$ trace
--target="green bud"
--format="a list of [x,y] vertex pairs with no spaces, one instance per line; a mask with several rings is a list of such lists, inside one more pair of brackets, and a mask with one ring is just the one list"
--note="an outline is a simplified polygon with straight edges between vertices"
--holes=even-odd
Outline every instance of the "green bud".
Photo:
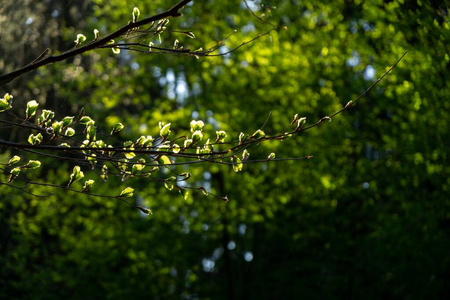
[[35,100],[34,100],[27,102],[26,114],[26,118],[27,120],[33,116],[36,112],[39,105]]
[[11,175],[16,176],[20,173],[21,170],[20,167],[16,167],[14,168],[10,171]]
[[160,132],[160,136],[164,139],[167,139],[169,136],[171,132],[170,129],[171,123],[169,123],[165,125],[161,128]]
[[4,99],[8,101],[12,101],[13,97],[13,96],[8,93],[7,92],[4,96]]
[[132,14],[133,19],[133,23],[135,23],[139,17],[140,16],[140,12],[138,8],[136,7],[134,7]]
[[152,136],[148,135],[149,136],[146,136],[143,142],[143,146],[146,147],[151,147],[152,145],[153,140],[154,140]]
[[38,124],[40,125],[44,124],[48,124],[49,122],[54,116],[55,115],[53,111],[48,110],[44,109],[38,119]]
[[80,166],[75,166],[71,175],[70,176],[70,180],[68,186],[68,187],[73,183],[76,181],[81,180],[83,177],[84,179],[84,174],[81,170]]
[[136,206],[139,210],[148,215],[153,214],[151,210],[147,208],[139,207],[141,206]]
[[180,146],[178,144],[174,144],[173,143],[172,148],[173,153],[179,153],[180,151]]
[[96,123],[88,116],[84,116],[78,121],[80,124],[87,125],[89,123]]
[[202,131],[204,126],[204,122],[200,120],[198,121],[194,120],[193,119],[190,123],[191,132],[194,133],[196,131]]
[[52,125],[54,135],[56,135],[60,134],[62,129],[63,123],[64,122],[57,122],[55,121]]
[[180,181],[184,181],[190,178],[191,177],[191,173],[189,172],[185,172],[179,175],[180,176],[184,178],[180,179]]
[[120,194],[119,197],[123,197],[125,198],[132,197],[133,195],[134,189],[130,187],[125,188]]
[[298,121],[298,114],[295,114],[293,119],[289,126],[291,126]]
[[73,136],[75,134],[75,130],[72,128],[68,127],[65,132],[65,135],[69,136]]
[[40,144],[42,142],[43,138],[42,134],[40,133],[39,133],[36,135],[31,134],[28,139],[28,142],[32,145]]
[[[127,159],[131,159],[135,157],[137,155],[133,152],[125,152],[124,154]],[[126,148],[126,150],[130,150],[132,151],[135,149],[132,147],[130,148]]]
[[96,128],[93,123],[87,123],[90,125],[87,125],[87,131],[86,138],[91,142],[95,141],[96,139]]
[[269,160],[275,159],[275,152],[274,154],[273,152],[269,154],[268,159]]
[[165,182],[165,187],[170,191],[174,188],[174,184],[170,182]]
[[167,165],[171,164],[171,162],[169,158],[170,157],[168,157],[164,155],[163,155],[159,157],[158,160],[159,164],[163,165]]
[[28,164],[22,167],[24,168],[31,169],[35,169],[40,167],[41,166],[41,162],[36,160],[31,160],[27,163]]
[[224,142],[226,137],[227,137],[227,133],[224,131],[216,131],[216,133],[217,137],[216,142]]
[[8,165],[13,165],[20,161],[21,158],[18,156],[16,155],[14,156],[9,160]]
[[258,139],[262,138],[266,135],[265,134],[262,130],[258,129],[251,137],[251,138]]
[[231,160],[233,163],[233,170],[236,172],[242,171],[243,167],[243,165],[241,161],[237,156],[233,156],[232,158],[231,156]]
[[145,159],[139,159],[136,164],[133,164],[132,168],[132,172],[135,173],[140,171],[144,169],[145,167]]
[[0,98],[0,112],[2,112],[11,108],[12,108],[12,102],[13,96],[12,96],[8,93],[7,92],[4,96],[4,98]]
[[179,191],[182,196],[184,200],[187,200],[189,196],[189,191],[186,189],[179,189]]
[[209,192],[205,189],[207,188],[202,187],[198,188],[200,189],[203,194],[203,195],[208,196],[209,194]]
[[14,180],[15,177],[17,177],[21,170],[20,167],[17,167],[13,168],[10,172],[10,177],[9,175],[8,183]]
[[244,138],[245,136],[243,132],[242,131],[239,135],[239,144],[242,144],[244,140]]
[[139,147],[137,146],[142,146],[144,144],[146,137],[144,136],[139,137],[136,141],[135,144],[135,146]]
[[82,34],[77,34],[77,37],[75,41],[74,41],[77,45],[85,41],[86,39],[86,37]]
[[193,143],[196,143],[203,139],[203,133],[200,131],[199,130],[195,131],[192,135],[192,139]]
[[63,127],[67,127],[68,126],[71,124],[72,124],[74,117],[72,116],[67,116],[63,118],[62,123]]
[[188,37],[193,39],[196,38],[193,32],[186,32],[186,34]]
[[95,41],[98,40],[99,36],[99,30],[98,29],[94,29],[94,39]]
[[86,181],[85,181],[82,191],[82,192],[86,192],[92,187],[95,182],[95,181],[91,179]]
[[105,165],[103,165],[102,170],[102,174],[100,176],[101,179],[106,182],[108,178],[108,167]]
[[302,126],[306,123],[306,117],[303,117],[299,119],[295,131],[297,131],[301,130]]
[[246,150],[248,149],[245,149],[242,154],[242,161],[243,161],[247,160],[250,155],[248,151]]
[[210,142],[210,139],[208,139],[205,144],[203,149],[203,153],[209,153],[213,152],[213,146]]
[[193,141],[192,139],[186,139],[184,142],[184,147],[187,148],[192,145]]

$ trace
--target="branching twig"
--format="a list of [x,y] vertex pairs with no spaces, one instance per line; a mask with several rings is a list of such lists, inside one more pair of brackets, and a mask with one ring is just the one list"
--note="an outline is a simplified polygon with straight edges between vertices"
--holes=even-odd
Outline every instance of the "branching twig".
[[107,44],[112,40],[126,34],[131,30],[150,23],[171,17],[178,17],[182,15],[179,10],[193,0],[183,0],[168,10],[164,12],[137,22],[131,22],[118,30],[102,38],[92,42],[84,46],[70,50],[59,55],[52,55],[42,58],[39,57],[29,64],[18,70],[0,76],[0,87],[10,82],[26,73],[46,65],[65,60],[71,57],[91,51]]

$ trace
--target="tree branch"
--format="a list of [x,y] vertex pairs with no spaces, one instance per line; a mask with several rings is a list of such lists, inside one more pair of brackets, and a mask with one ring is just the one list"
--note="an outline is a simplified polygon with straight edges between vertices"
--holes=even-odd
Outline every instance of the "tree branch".
[[164,12],[148,18],[133,23],[131,22],[118,30],[96,41],[94,41],[82,47],[73,49],[65,52],[59,55],[51,55],[42,59],[38,58],[31,63],[17,70],[0,76],[0,87],[10,82],[26,73],[37,69],[43,66],[53,63],[65,60],[71,57],[88,52],[105,45],[112,40],[125,34],[131,30],[150,23],[170,17],[178,17],[182,15],[179,10],[193,0],[183,0],[168,10]]

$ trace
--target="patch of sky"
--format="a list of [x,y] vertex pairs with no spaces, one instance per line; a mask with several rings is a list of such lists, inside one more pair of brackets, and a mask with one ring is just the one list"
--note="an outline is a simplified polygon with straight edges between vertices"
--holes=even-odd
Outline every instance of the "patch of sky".
[[359,55],[357,51],[353,51],[351,59],[350,57],[346,62],[348,66],[352,67],[356,67],[360,63],[360,59]]
[[236,243],[234,241],[230,241],[227,245],[228,250],[230,250],[230,251],[235,249],[236,247]]
[[373,80],[375,77],[375,69],[371,66],[373,65],[368,65],[365,69],[365,70],[363,74],[364,79],[367,80]]
[[240,224],[238,228],[238,231],[240,235],[244,235],[246,232],[247,226],[244,224]]
[[253,255],[251,251],[246,251],[244,254],[244,260],[247,262],[251,262],[253,259]]

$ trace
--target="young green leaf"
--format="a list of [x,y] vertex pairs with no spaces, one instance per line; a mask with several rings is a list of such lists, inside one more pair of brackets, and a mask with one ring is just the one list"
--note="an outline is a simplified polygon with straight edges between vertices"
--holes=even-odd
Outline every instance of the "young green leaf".
[[203,195],[208,196],[209,194],[209,193],[206,189],[205,187],[201,187],[198,189],[200,189],[203,194]]
[[10,176],[8,180],[8,183],[12,181],[16,177],[17,177],[21,170],[20,167],[17,167],[13,168],[10,172]]
[[264,137],[265,135],[265,133],[261,130],[259,129],[250,137],[254,139],[259,139]]
[[186,139],[184,142],[184,148],[187,148],[192,145],[193,141],[192,139]]
[[196,143],[202,140],[203,138],[203,134],[200,130],[196,130],[192,135],[192,139],[193,143]]
[[54,116],[55,115],[53,111],[48,110],[44,109],[38,119],[38,124],[41,125],[45,125],[49,123],[50,121]]
[[68,127],[65,132],[65,135],[69,136],[69,137],[74,135],[75,134],[75,130],[72,128]]
[[243,161],[247,160],[250,155],[248,151],[246,150],[248,149],[245,149],[242,154],[242,161]]
[[70,185],[76,181],[81,180],[83,177],[84,179],[84,174],[81,170],[80,166],[75,166],[71,175],[70,176],[70,180],[67,186],[69,187]]
[[231,160],[233,164],[233,170],[236,172],[242,171],[243,167],[243,165],[241,161],[237,156],[233,156],[232,158],[231,156]]
[[31,134],[28,139],[28,142],[32,145],[40,144],[42,142],[43,138],[42,134],[40,133],[39,133],[36,135]]
[[34,100],[32,100],[27,103],[26,114],[26,120],[27,120],[33,116],[34,116],[37,110],[39,104]]
[[224,131],[216,131],[216,133],[217,137],[215,142],[224,142],[226,137],[227,137],[227,133]]
[[63,126],[63,122],[62,121],[60,122],[54,121],[56,122],[53,122],[52,126],[53,130],[53,134],[55,135],[59,135],[61,132]]
[[186,189],[181,189],[183,188],[179,189],[179,191],[182,196],[184,200],[187,200],[189,196],[189,191]]
[[295,114],[293,119],[289,126],[291,126],[298,121],[299,117],[298,119],[298,114]]
[[185,34],[190,38],[195,39],[196,38],[193,32],[186,32]]
[[143,212],[144,213],[148,215],[153,214],[151,209],[146,208],[138,206],[135,207],[137,208]]
[[86,181],[85,181],[82,191],[82,192],[86,192],[92,187],[95,182],[95,181],[91,179]]
[[158,160],[159,164],[163,165],[167,165],[171,164],[171,162],[169,158],[170,157],[168,157],[164,155],[163,155],[159,157]]
[[41,166],[41,162],[36,160],[31,160],[27,163],[28,164],[24,166],[21,168],[31,169],[35,169],[40,167]]
[[123,197],[125,198],[132,197],[133,195],[134,189],[130,187],[125,188],[120,194],[119,197]]
[[113,53],[116,54],[120,54],[121,51],[119,47],[117,46],[112,48],[111,48]]
[[133,19],[133,23],[135,23],[139,17],[140,16],[140,12],[138,8],[136,7],[134,7],[132,14]]
[[174,144],[173,143],[172,148],[173,153],[179,153],[181,148],[180,147],[178,144]]
[[87,125],[89,123],[96,123],[88,116],[84,116],[78,121],[80,124]]
[[105,165],[103,165],[102,170],[102,174],[100,176],[101,179],[106,182],[108,179],[108,167]]
[[3,98],[0,98],[0,112],[2,112],[11,108],[12,108],[12,102],[13,96],[8,93],[6,93]]
[[165,182],[165,187],[170,191],[174,188],[174,184],[170,182]]
[[10,166],[15,164],[20,161],[21,158],[18,156],[16,155],[14,156],[9,160],[8,165]]
[[164,139],[167,139],[169,136],[171,132],[170,129],[171,123],[169,123],[165,125],[161,128],[160,132],[160,136]]
[[77,37],[75,41],[73,41],[77,44],[75,45],[78,45],[86,40],[86,37],[82,34],[77,34]]
[[87,128],[86,138],[90,141],[88,142],[92,142],[96,140],[96,128],[94,124],[95,123],[88,123]]
[[242,131],[239,135],[239,144],[242,144],[244,140],[245,135]]
[[136,173],[144,169],[145,167],[145,159],[142,158],[137,160],[137,163],[133,164],[132,169],[132,173]]
[[193,134],[196,131],[202,131],[204,126],[204,122],[200,120],[196,121],[197,120],[192,120],[190,123],[190,129]]
[[268,159],[268,160],[272,160],[275,159],[275,153],[273,152],[269,154]]
[[299,119],[296,127],[295,131],[297,131],[301,130],[302,126],[306,123],[306,117],[303,117]]
[[67,116],[63,118],[62,123],[63,127],[67,127],[68,126],[71,124],[72,124],[74,117],[72,116]]
[[98,40],[99,36],[99,30],[98,29],[94,29],[94,41]]

